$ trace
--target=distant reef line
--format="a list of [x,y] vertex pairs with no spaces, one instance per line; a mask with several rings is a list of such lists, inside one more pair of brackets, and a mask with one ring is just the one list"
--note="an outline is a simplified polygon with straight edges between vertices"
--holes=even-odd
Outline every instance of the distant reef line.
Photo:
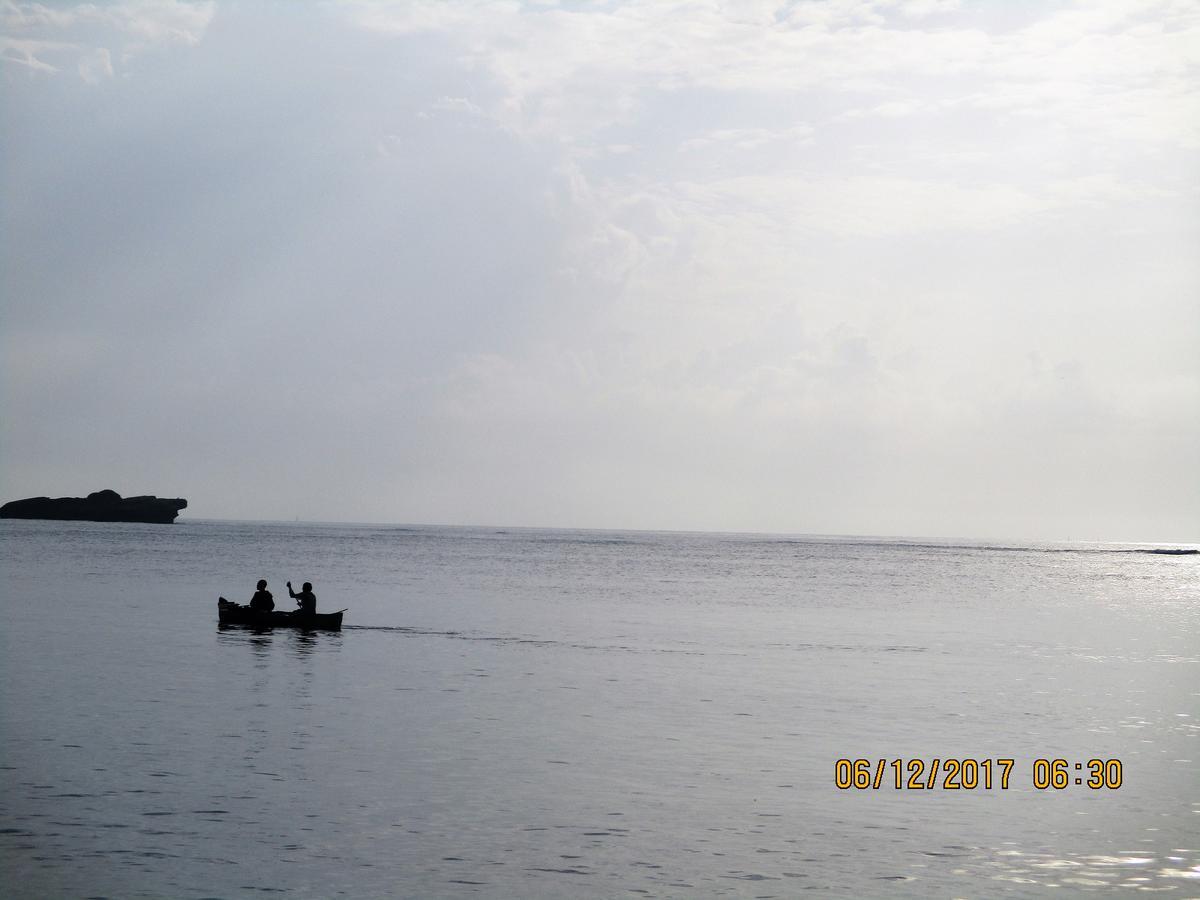
[[182,498],[161,498],[150,495],[123,498],[115,491],[106,489],[92,493],[85,498],[73,497],[36,497],[12,501],[0,506],[0,518],[89,521],[104,522],[136,522],[158,524],[172,524],[181,510],[187,507],[187,500]]

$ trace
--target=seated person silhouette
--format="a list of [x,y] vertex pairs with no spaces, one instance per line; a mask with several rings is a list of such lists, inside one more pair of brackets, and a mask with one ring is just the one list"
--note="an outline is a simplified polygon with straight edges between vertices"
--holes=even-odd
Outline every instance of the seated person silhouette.
[[257,589],[249,604],[250,609],[261,612],[269,612],[273,610],[275,605],[273,599],[272,594],[266,590],[268,582],[263,579],[258,581],[257,585]]
[[295,599],[299,608],[297,611],[300,615],[313,615],[316,611],[316,597],[312,590],[312,583],[304,582],[301,592],[297,593],[293,592],[290,580],[287,584],[289,596]]

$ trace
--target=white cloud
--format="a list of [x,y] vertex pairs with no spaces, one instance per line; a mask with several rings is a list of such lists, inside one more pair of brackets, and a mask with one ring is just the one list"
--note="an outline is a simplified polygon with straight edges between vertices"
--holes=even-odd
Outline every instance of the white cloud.
[[1009,227],[1047,209],[1049,201],[1007,185],[958,186],[954,184],[885,177],[857,177],[816,179],[743,176],[709,183],[680,185],[680,194],[685,201],[711,209],[738,209],[759,214],[776,226],[798,236],[813,232],[826,232],[845,237],[884,237],[931,231],[990,230]]
[[76,20],[77,12],[72,9],[56,9],[39,3],[21,2],[14,0],[4,0],[0,5],[0,22],[5,28],[17,30],[39,27],[62,27],[70,25]]
[[901,15],[910,18],[923,18],[928,16],[948,14],[958,10],[961,5],[960,0],[903,0],[895,6]]
[[73,52],[77,49],[73,44],[58,42],[11,38],[0,35],[0,61],[20,64],[32,70],[50,73],[58,72],[59,68],[45,61],[40,57],[54,53],[59,53],[64,51]]
[[78,63],[78,69],[81,79],[90,84],[98,84],[102,79],[112,77],[114,73],[110,54],[107,48],[98,48],[82,56]]
[[[611,7],[524,8],[519,4],[350,4],[361,25],[398,35],[432,31],[454,36],[467,60],[499,80],[507,95],[489,112],[530,134],[569,134],[577,140],[637,115],[648,94],[691,87],[724,91],[829,92],[830,96],[876,95],[875,106],[850,105],[886,117],[919,111],[952,111],[964,105],[1053,118],[1105,133],[1126,136],[1136,131],[1155,141],[1194,141],[1198,109],[1193,77],[1200,55],[1200,7],[1168,2],[1082,4],[1060,12],[1026,9],[1024,26],[992,34],[952,19],[957,3],[919,0],[903,3],[882,0],[824,0],[790,5],[766,4],[747,15],[742,8],[635,1]],[[1144,104],[1163,113],[1129,120],[1128,112]],[[927,81],[918,94],[893,96],[916,78]],[[912,21],[937,14],[938,28],[912,28]]]
[[20,56],[4,52],[3,58],[15,60],[35,69],[49,73],[60,69],[39,57],[70,49],[76,53],[75,67],[84,81],[90,83],[112,75],[112,51],[119,51],[119,58],[125,59],[152,47],[176,44],[195,45],[201,40],[216,10],[215,0],[126,0],[104,4],[80,3],[51,7],[38,3],[6,0],[0,8],[0,22],[9,36],[0,38],[0,48],[16,46],[21,50]]
[[813,143],[814,128],[806,124],[800,123],[788,127],[776,129],[764,128],[738,128],[716,129],[683,141],[679,148],[684,151],[709,149],[715,147],[729,147],[742,150],[752,150],[779,143],[783,143],[793,147]]
[[472,115],[482,115],[482,110],[478,106],[466,98],[458,97],[441,97],[430,106],[433,110],[454,112]]
[[196,2],[189,0],[126,0],[103,10],[102,20],[113,24],[136,40],[135,46],[155,44],[181,43],[191,45],[197,44],[202,38],[215,12],[216,4],[211,0]]

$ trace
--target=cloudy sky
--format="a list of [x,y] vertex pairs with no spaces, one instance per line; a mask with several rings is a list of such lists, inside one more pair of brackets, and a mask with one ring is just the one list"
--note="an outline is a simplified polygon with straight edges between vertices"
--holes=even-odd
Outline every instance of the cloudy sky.
[[194,2],[32,3],[0,1],[0,491],[1,499],[102,489],[188,497],[190,517],[1128,540],[1200,541],[1200,7],[1192,0],[1010,3],[999,0],[595,0],[591,2]]

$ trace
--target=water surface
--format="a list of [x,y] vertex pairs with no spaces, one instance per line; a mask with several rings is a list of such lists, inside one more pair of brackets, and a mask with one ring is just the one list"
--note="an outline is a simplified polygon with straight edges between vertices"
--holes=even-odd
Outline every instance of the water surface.
[[[1136,545],[1037,545],[769,536],[194,522],[163,526],[0,521],[0,596],[7,625],[0,640],[0,860],[9,897],[519,897],[1072,896],[1078,894],[1200,896],[1200,702],[1200,557],[1155,555]],[[837,790],[833,764],[839,759],[1015,758],[1008,790]],[[320,610],[349,607],[341,634],[217,628],[217,594],[245,602],[262,576],[286,609],[285,580],[314,582]],[[1119,790],[1035,789],[1033,759],[1121,759],[1124,781]]]

